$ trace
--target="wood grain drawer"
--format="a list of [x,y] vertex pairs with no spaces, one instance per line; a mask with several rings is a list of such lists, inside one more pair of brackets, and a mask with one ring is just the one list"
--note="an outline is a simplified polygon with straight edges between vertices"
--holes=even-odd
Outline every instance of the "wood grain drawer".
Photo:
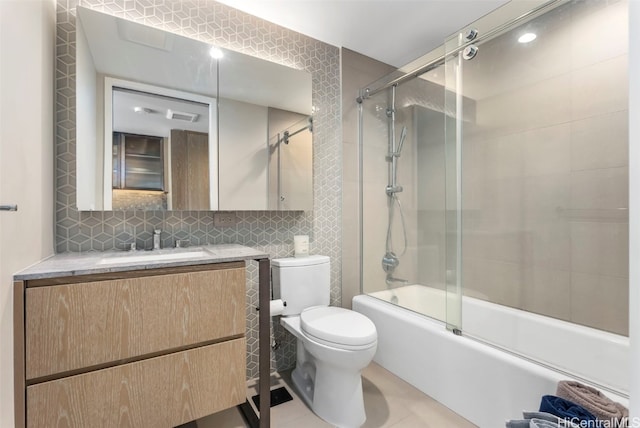
[[139,427],[170,428],[233,406],[245,401],[245,356],[246,340],[242,338],[233,340],[74,376],[38,384],[27,387],[27,427],[39,428],[52,427],[95,427],[108,428]]
[[153,355],[160,352],[245,334],[245,268],[236,268],[139,277],[51,286],[27,288],[25,294],[26,379],[30,380],[61,373],[72,374],[79,369],[104,367],[113,362],[122,362],[136,357]]

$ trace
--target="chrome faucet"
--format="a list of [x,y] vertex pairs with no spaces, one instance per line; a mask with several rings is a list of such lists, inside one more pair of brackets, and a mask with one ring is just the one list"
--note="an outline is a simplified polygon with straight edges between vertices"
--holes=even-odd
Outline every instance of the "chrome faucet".
[[161,234],[161,230],[159,229],[154,229],[153,238],[153,250],[157,250],[161,249],[161,239],[160,241]]

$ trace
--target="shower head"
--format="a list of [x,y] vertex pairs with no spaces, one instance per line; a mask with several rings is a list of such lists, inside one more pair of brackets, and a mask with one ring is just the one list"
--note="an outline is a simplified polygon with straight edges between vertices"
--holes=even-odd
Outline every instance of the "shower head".
[[399,142],[398,146],[396,150],[396,156],[400,156],[403,146],[405,140],[407,135],[407,127],[405,126],[403,126],[401,133]]

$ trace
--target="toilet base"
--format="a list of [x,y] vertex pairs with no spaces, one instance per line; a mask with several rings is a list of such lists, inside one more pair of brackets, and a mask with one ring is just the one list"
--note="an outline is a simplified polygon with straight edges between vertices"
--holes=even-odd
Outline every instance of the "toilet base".
[[313,399],[313,380],[306,376],[296,367],[292,372],[291,376],[294,387],[307,406],[312,409]]
[[339,428],[356,428],[362,426],[366,420],[363,397],[361,371],[369,364],[374,357],[377,345],[377,341],[357,350],[352,350],[330,347],[309,339],[301,330],[299,317],[284,317],[280,320],[282,325],[297,338],[297,351],[296,366],[292,373],[292,379],[294,387],[305,403],[314,413],[327,422]]
[[292,380],[295,388],[305,403],[317,415],[327,422],[339,428],[356,428],[362,426],[366,419],[362,388],[361,371],[355,373],[351,370],[341,370],[334,366],[326,367],[322,364],[316,364],[312,370],[308,361],[301,366],[297,365],[292,374]]

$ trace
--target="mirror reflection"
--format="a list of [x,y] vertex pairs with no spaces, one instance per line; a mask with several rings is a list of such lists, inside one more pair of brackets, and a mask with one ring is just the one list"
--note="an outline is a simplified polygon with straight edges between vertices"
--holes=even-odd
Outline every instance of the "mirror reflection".
[[[169,97],[160,93],[166,92],[161,88],[152,88],[109,79],[107,85],[111,87],[112,107],[112,209],[117,210],[147,209],[152,210],[206,210],[215,209],[216,194],[215,174],[211,174],[210,162],[209,137],[211,133],[210,108],[215,105],[215,100],[180,94],[191,99]],[[132,89],[134,86],[152,91],[148,92]]]
[[271,108],[269,112],[270,133],[269,137],[270,163],[269,196],[268,205],[270,210],[290,210],[298,204],[309,206],[313,205],[312,192],[306,191],[313,187],[311,170],[312,160],[312,142],[311,133],[313,129],[313,122],[312,117],[284,110]]
[[84,8],[77,7],[76,72],[77,206],[81,210],[312,210],[312,153],[311,78],[308,73],[231,51]]

